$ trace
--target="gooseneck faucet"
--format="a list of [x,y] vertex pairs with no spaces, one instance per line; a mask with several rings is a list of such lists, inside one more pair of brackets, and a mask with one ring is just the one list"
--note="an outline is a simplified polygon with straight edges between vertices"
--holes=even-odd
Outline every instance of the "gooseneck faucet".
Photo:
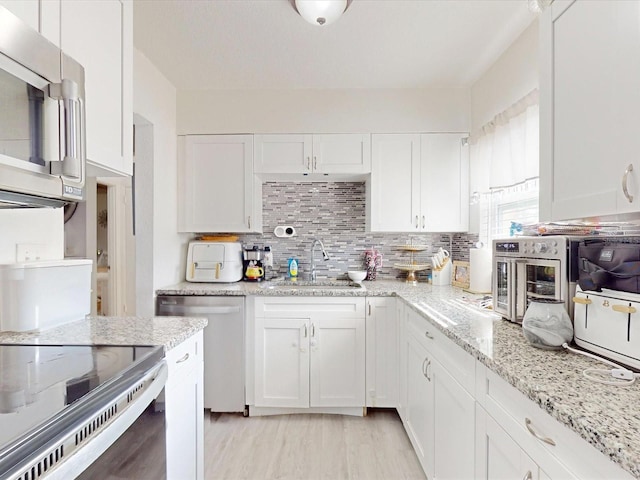
[[320,246],[324,261],[331,259],[325,249],[323,242],[319,238],[314,238],[311,248],[311,281],[315,283],[317,274],[316,273],[315,260],[314,253],[316,245]]

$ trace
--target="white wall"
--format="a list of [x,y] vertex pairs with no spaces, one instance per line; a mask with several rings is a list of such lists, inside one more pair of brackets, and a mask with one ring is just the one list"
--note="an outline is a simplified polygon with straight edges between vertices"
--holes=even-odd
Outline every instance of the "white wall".
[[502,55],[471,87],[471,127],[472,131],[481,127],[491,120],[497,114],[505,110],[534,89],[539,87],[538,28],[538,22],[536,19]]
[[18,244],[26,244],[33,245],[40,252],[40,259],[62,259],[64,255],[64,235],[63,208],[53,209],[43,208],[41,209],[0,209],[0,264],[18,262],[16,255]]
[[371,90],[364,89],[338,90],[230,90],[178,91],[178,134],[245,133],[341,133],[374,132],[383,133],[421,132],[464,132],[470,129],[470,94],[467,88],[445,88],[439,89]]
[[[136,251],[140,252],[140,248],[153,248],[153,264],[146,267],[153,270],[152,285],[145,285],[146,296],[137,303],[144,302],[146,310],[137,309],[136,315],[149,315],[153,313],[153,292],[158,288],[176,283],[184,279],[184,269],[187,245],[189,236],[177,234],[177,179],[176,116],[176,89],[141,52],[134,48],[134,114],[141,116],[153,126],[153,206],[151,211],[147,208],[138,210],[135,214],[139,217],[152,216],[153,243],[144,245],[136,238]],[[138,177],[137,182],[145,180]]]

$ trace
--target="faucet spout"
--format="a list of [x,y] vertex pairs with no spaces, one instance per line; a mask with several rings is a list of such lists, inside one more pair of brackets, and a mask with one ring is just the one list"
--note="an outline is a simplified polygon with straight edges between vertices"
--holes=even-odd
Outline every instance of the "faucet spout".
[[316,271],[315,258],[314,254],[316,245],[320,246],[323,258],[324,261],[328,261],[330,258],[321,239],[315,238],[313,241],[311,248],[311,281],[316,281],[317,276]]

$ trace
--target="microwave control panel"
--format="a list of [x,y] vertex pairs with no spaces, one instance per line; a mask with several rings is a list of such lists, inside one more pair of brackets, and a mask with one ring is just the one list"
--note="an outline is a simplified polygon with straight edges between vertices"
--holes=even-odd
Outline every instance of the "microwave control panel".
[[493,253],[497,256],[550,259],[560,259],[566,257],[567,241],[566,237],[559,237],[549,236],[547,237],[522,237],[504,240],[494,240],[493,245]]

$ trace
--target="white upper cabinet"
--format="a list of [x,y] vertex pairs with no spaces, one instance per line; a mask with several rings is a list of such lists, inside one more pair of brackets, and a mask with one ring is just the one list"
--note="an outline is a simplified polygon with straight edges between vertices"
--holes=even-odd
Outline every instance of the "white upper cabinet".
[[82,64],[85,70],[86,116],[86,151],[88,162],[88,174],[105,176],[125,174],[132,175],[133,116],[132,112],[133,6],[129,0],[109,0],[97,1],[75,0],[62,0],[60,15],[60,45],[63,51]]
[[574,2],[556,1],[543,14],[540,21],[541,68],[540,99],[541,137],[540,184],[540,219],[547,221],[575,219],[640,211],[640,163],[637,152],[636,139],[640,123],[640,49],[640,1],[591,1],[579,0]]
[[1,0],[0,4],[35,30],[40,31],[39,27],[40,13],[40,0]]
[[468,226],[468,147],[465,140],[466,134],[372,134],[372,171],[369,189],[367,226],[371,232],[445,232],[466,231]]
[[253,171],[253,135],[191,135],[178,137],[178,232],[261,232],[262,226],[261,184],[255,178]]
[[255,135],[255,172],[261,174],[295,174],[310,175],[314,178],[319,176],[340,175],[362,175],[367,174],[371,171],[370,134],[295,134],[273,135]]
[[57,46],[60,47],[60,0],[0,0],[0,5],[6,8]]

